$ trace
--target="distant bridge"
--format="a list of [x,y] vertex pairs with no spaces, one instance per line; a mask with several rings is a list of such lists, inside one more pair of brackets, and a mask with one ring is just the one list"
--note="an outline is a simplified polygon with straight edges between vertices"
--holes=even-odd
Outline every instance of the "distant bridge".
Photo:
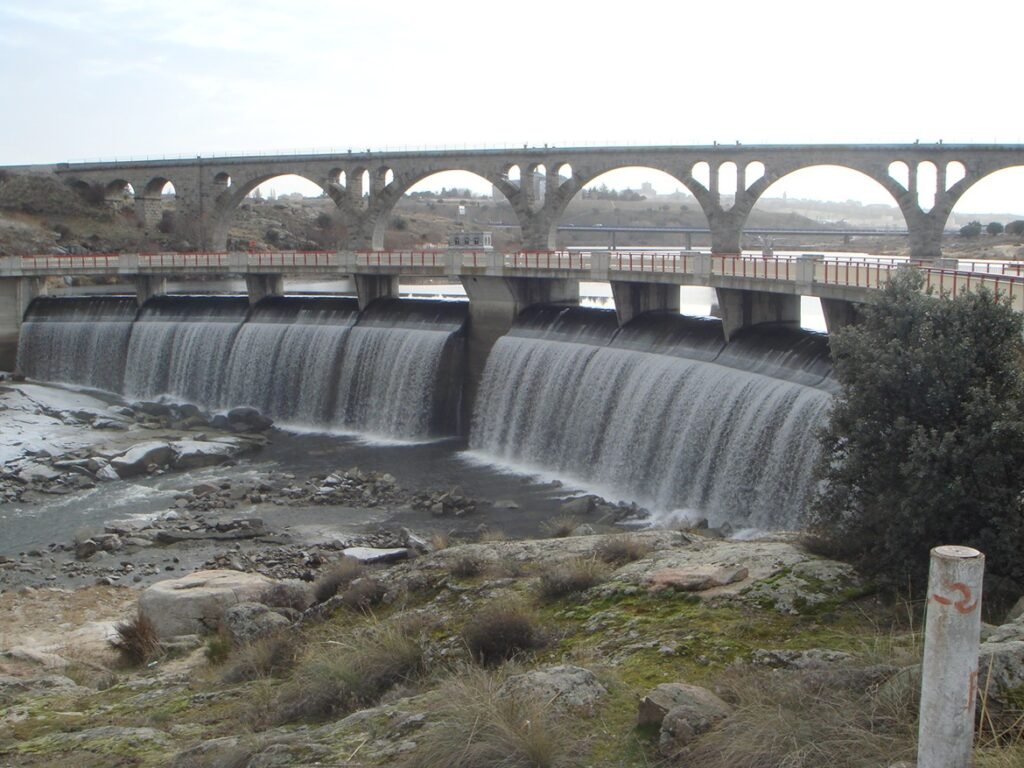
[[[750,211],[772,183],[798,170],[819,166],[836,166],[854,170],[876,181],[892,198],[904,216],[912,257],[933,260],[941,255],[941,236],[954,205],[975,184],[996,171],[1024,164],[1024,145],[916,144],[874,145],[739,145],[560,148],[402,152],[371,152],[277,156],[252,156],[64,164],[8,169],[55,174],[78,189],[107,197],[114,204],[122,204],[129,189],[141,220],[155,226],[162,213],[162,192],[169,181],[176,189],[178,234],[203,249],[224,250],[233,215],[246,196],[262,183],[281,175],[299,175],[320,186],[336,205],[336,221],[346,234],[339,246],[346,250],[380,249],[394,207],[406,192],[425,178],[446,171],[470,171],[491,183],[510,203],[522,233],[522,247],[532,250],[554,250],[557,228],[570,201],[598,176],[619,168],[640,166],[665,172],[679,181],[696,199],[706,218],[713,253],[737,253]],[[920,196],[934,194],[934,206],[922,208]],[[926,190],[920,181],[934,175],[935,183]]]

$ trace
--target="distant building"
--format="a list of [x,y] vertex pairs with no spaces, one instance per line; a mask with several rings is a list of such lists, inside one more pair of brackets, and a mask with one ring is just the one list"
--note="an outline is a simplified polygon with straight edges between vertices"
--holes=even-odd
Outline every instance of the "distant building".
[[492,232],[460,232],[449,235],[448,247],[454,249],[485,250],[492,250]]

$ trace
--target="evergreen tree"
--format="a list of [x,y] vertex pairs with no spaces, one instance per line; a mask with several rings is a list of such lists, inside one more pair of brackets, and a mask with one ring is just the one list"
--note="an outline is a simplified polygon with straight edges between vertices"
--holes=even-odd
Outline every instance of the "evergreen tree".
[[987,555],[987,575],[1024,585],[1024,320],[1006,302],[985,289],[939,300],[921,292],[922,275],[902,269],[874,302],[864,307],[863,322],[834,334],[830,341],[841,390],[822,436],[824,451],[818,470],[821,487],[813,508],[815,533],[852,558],[863,572],[904,586],[909,578],[916,590],[924,589],[930,548],[943,544],[973,545]]

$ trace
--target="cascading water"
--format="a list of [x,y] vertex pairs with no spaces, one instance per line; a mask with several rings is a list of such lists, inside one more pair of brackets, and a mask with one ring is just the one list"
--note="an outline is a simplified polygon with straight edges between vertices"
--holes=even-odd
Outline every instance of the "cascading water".
[[572,308],[552,317],[553,308],[528,311],[490,353],[474,415],[470,446],[488,457],[563,473],[640,500],[662,511],[681,509],[708,517],[711,522],[765,528],[799,528],[814,483],[810,471],[818,452],[815,429],[822,424],[831,402],[828,355],[823,336],[781,328],[752,328],[725,346],[718,321],[663,314],[645,316],[616,332],[613,315],[602,310]]
[[32,303],[21,330],[17,361],[17,368],[26,375],[36,379],[79,385],[116,392],[122,390],[126,353],[137,309],[135,297],[71,298],[39,297]]
[[180,297],[160,296],[149,300],[143,308],[132,330],[125,369],[124,394],[134,398],[151,398],[166,395],[207,406],[221,403],[226,367],[234,340],[248,312],[248,303],[245,297]]
[[252,405],[279,422],[306,427],[368,433],[389,438],[418,439],[458,433],[464,363],[464,331],[467,303],[381,299],[360,313],[354,297],[269,297],[250,312],[245,297],[160,297],[150,299],[136,317],[135,299],[38,299],[32,306],[22,334],[19,361],[26,374],[39,379],[89,385],[143,400],[167,396],[210,408]]
[[260,302],[235,338],[226,367],[226,382],[221,394],[220,407],[250,405],[279,421],[310,426],[326,424],[333,407],[338,368],[348,334],[358,318],[358,301],[353,298],[267,297]]
[[341,428],[398,438],[415,438],[458,431],[455,417],[461,395],[461,371],[463,366],[464,342],[460,332],[465,322],[467,306],[464,302],[439,302],[390,299],[375,301],[363,314],[348,335],[339,373],[336,404],[331,422]]

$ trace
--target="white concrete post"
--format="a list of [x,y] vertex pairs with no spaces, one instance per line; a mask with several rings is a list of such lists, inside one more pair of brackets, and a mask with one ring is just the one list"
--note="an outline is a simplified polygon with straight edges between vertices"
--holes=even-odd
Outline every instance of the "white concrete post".
[[973,744],[975,707],[978,687],[978,650],[980,638],[982,584],[984,569],[984,555],[975,549],[961,546],[938,546],[931,551],[919,721],[918,768],[969,768]]

